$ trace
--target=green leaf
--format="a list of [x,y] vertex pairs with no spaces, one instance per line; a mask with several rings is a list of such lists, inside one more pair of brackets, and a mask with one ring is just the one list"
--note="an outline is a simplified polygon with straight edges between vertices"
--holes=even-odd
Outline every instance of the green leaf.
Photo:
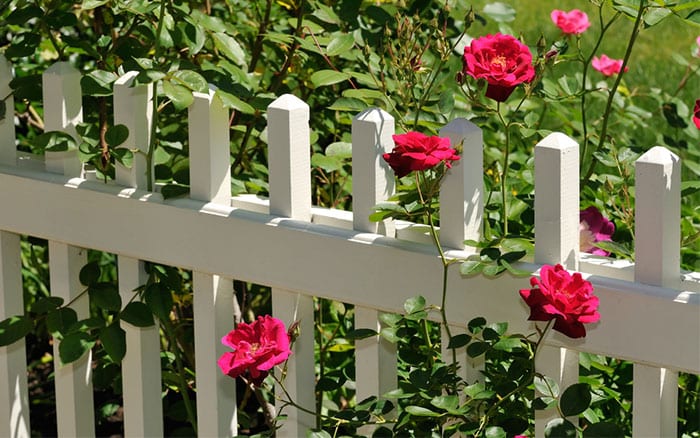
[[252,106],[230,93],[224,91],[218,88],[215,93],[221,100],[223,106],[227,108],[231,108],[242,113],[247,114],[254,114],[255,110]]
[[464,388],[465,394],[470,398],[476,400],[482,400],[489,399],[495,395],[494,391],[486,389],[483,383],[478,382]]
[[561,438],[576,437],[577,435],[576,427],[572,423],[565,419],[561,418],[557,418],[550,421],[546,424],[544,433],[546,438]]
[[94,70],[81,78],[81,89],[84,95],[97,96],[109,96],[113,94],[113,84],[119,78],[116,74],[112,72],[101,70]]
[[324,151],[325,155],[331,157],[335,157],[343,159],[347,159],[352,157],[352,143],[348,142],[335,142],[328,145]]
[[700,191],[700,180],[697,180],[693,181],[685,181],[681,183],[681,197],[688,196],[699,191]]
[[109,311],[119,311],[121,308],[121,298],[117,286],[108,282],[99,282],[89,286],[88,291],[91,303],[102,309]]
[[487,320],[485,318],[481,317],[477,317],[468,322],[468,327],[469,331],[473,334],[476,334],[482,331],[484,326],[487,324]]
[[483,354],[488,350],[489,346],[486,342],[474,342],[469,344],[467,348],[467,353],[469,357],[474,358],[479,356]]
[[49,131],[40,135],[33,140],[34,145],[39,148],[48,151],[59,152],[77,148],[77,145],[72,136],[64,132],[56,131]]
[[117,320],[108,326],[103,328],[99,332],[99,339],[106,352],[115,363],[121,362],[126,352],[126,333],[119,325]]
[[328,109],[336,111],[359,112],[363,111],[369,107],[369,105],[360,99],[352,98],[341,97],[334,102]]
[[559,387],[556,381],[546,376],[535,376],[534,380],[534,384],[537,391],[546,396],[557,398],[559,395]]
[[64,304],[64,299],[60,297],[50,297],[42,297],[32,304],[30,311],[36,313],[41,314],[45,314],[51,312],[59,307]]
[[685,20],[689,21],[693,23],[700,24],[700,9],[697,9],[692,11],[686,16]]
[[112,151],[112,153],[116,161],[128,168],[131,168],[133,164],[134,153],[130,149],[124,148],[117,148]]
[[179,110],[186,108],[191,105],[194,100],[191,90],[184,86],[166,80],[162,82],[163,87],[163,91],[168,98],[172,101],[174,107]]
[[93,284],[93,283],[97,283],[101,274],[99,263],[94,261],[83,266],[80,271],[79,276],[80,283],[85,286],[89,286]]
[[580,414],[586,410],[590,406],[591,398],[590,386],[586,383],[578,383],[572,385],[565,389],[561,396],[560,402],[560,408],[564,416],[575,416]]
[[134,301],[126,305],[120,314],[120,319],[128,323],[137,327],[149,327],[154,325],[153,314],[148,306],[142,302]]
[[180,70],[175,72],[172,76],[175,80],[172,82],[176,82],[190,89],[190,90],[202,93],[209,93],[209,86],[207,80],[203,76],[196,72],[191,70]]
[[114,148],[120,145],[126,141],[129,135],[129,131],[127,127],[122,124],[118,124],[108,128],[105,134],[105,139],[109,146]]
[[311,158],[311,165],[314,167],[323,169],[326,172],[333,172],[342,169],[344,164],[343,160],[337,157],[333,157],[329,156],[319,153],[314,153]]
[[330,434],[324,430],[317,430],[309,429],[306,433],[306,437],[309,438],[332,438]]
[[25,315],[16,315],[8,318],[0,322],[0,347],[9,345],[23,338],[30,333],[33,327],[31,322]]
[[63,364],[67,364],[75,361],[79,359],[94,346],[95,342],[87,333],[81,332],[76,332],[65,336],[61,341],[59,345],[59,356]]
[[650,8],[644,15],[643,20],[647,28],[655,25],[662,21],[673,13],[671,10],[666,8]]
[[514,20],[516,15],[516,10],[511,6],[507,4],[500,2],[494,2],[488,4],[484,6],[483,11],[484,14],[489,16],[495,21],[499,23],[503,23],[510,22]]
[[361,328],[352,330],[345,334],[345,338],[349,340],[355,339],[355,340],[368,338],[377,335],[377,332],[374,330],[366,328]]
[[520,338],[514,338],[504,337],[494,344],[493,347],[496,350],[510,352],[514,350],[522,347],[522,343]]
[[161,188],[161,193],[164,199],[168,199],[182,196],[186,196],[189,192],[189,186],[176,184],[167,184]]
[[467,334],[457,334],[459,335],[452,336],[449,341],[448,346],[449,349],[454,349],[463,347],[467,345],[471,341],[471,337]]
[[146,303],[151,310],[151,312],[161,320],[166,320],[168,319],[173,306],[173,298],[170,289],[161,282],[157,282],[146,286],[144,296]]
[[313,73],[310,78],[310,79],[315,89],[324,86],[330,85],[344,81],[350,78],[350,75],[346,73],[338,71],[326,69],[327,70],[320,70]]
[[486,429],[485,436],[487,438],[504,438],[507,436],[505,430],[500,427],[496,426],[491,426]]
[[74,309],[67,307],[62,307],[48,313],[46,319],[47,329],[53,336],[65,334],[69,328],[79,320],[76,312]]
[[442,415],[429,409],[418,406],[411,405],[413,406],[407,406],[404,410],[413,415],[417,416],[430,417],[438,417]]
[[456,395],[444,395],[435,397],[430,401],[431,405],[435,406],[436,408],[444,410],[450,413],[458,412],[459,404],[459,397]]
[[522,277],[529,276],[533,273],[531,271],[516,268],[514,267],[509,263],[504,260],[499,261],[505,269],[514,276],[518,277]]
[[81,4],[81,9],[85,10],[89,10],[94,9],[107,3],[108,3],[109,0],[83,0]]
[[8,24],[19,25],[25,25],[31,19],[40,17],[44,14],[43,10],[39,7],[34,5],[29,5],[24,7],[17,7],[7,16],[5,20]]
[[416,313],[425,310],[426,301],[423,296],[417,296],[407,299],[404,303],[404,309],[408,315],[409,314]]
[[212,35],[216,49],[225,57],[240,66],[245,66],[245,53],[239,43],[231,36],[221,32],[217,32]]
[[583,430],[583,438],[615,438],[619,437],[624,436],[624,431],[616,425],[610,422],[597,422],[590,425]]
[[341,34],[334,37],[326,47],[326,55],[330,57],[338,55],[350,51],[353,47],[355,42],[354,38],[352,34]]
[[460,266],[460,274],[466,276],[474,275],[480,273],[486,265],[478,260],[465,260]]

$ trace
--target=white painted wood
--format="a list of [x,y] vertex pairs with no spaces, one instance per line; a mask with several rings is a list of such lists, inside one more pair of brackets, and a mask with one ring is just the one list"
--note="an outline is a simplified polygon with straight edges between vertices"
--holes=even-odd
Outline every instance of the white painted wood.
[[[25,340],[22,339],[8,346],[0,347],[0,412],[2,416],[0,423],[0,436],[15,438],[30,436],[29,407],[27,387],[27,373]],[[20,237],[16,234],[0,231],[0,321],[12,316],[24,314],[23,292],[21,274]]]
[[[94,436],[95,432],[92,384],[92,355],[90,351],[77,361],[67,364],[60,364],[59,348],[60,342],[54,339],[55,392],[56,390],[57,428],[59,436],[73,437]],[[49,262],[51,295],[63,298],[65,303],[75,299],[70,307],[76,311],[79,319],[87,318],[89,314],[89,301],[87,293],[77,298],[84,291],[84,287],[79,283],[79,272],[86,262],[86,250],[55,241],[49,241]]]
[[[42,77],[43,89],[44,119],[45,131],[62,131],[68,133],[79,142],[79,137],[76,131],[76,126],[82,122],[82,95],[80,83],[81,73],[67,62],[59,62],[54,64],[45,71]],[[46,167],[47,171],[68,176],[82,176],[82,164],[78,158],[76,150],[62,152],[46,152]]]
[[129,187],[147,188],[147,157],[151,135],[151,125],[153,116],[152,97],[153,87],[147,84],[134,85],[138,72],[130,71],[116,80],[114,84],[114,125],[124,124],[128,129],[129,135],[126,141],[119,147],[131,150],[135,154],[132,165],[129,169],[118,162],[115,166],[115,179],[118,184]]
[[[649,150],[637,160],[635,172],[636,183],[635,194],[635,281],[651,285],[677,288],[680,283],[680,192],[681,164],[678,157],[667,149],[658,146]],[[677,423],[678,375],[677,371],[639,364],[634,364],[633,410],[633,436],[640,437],[652,435],[662,437],[675,437],[677,433]],[[692,338],[697,339],[700,332],[696,332]],[[664,319],[670,315],[662,315]],[[687,343],[682,341],[681,347]]]
[[190,197],[198,200],[215,202],[224,205],[230,205],[231,192],[229,130],[228,125],[228,109],[224,107],[219,97],[215,96],[215,88],[211,86],[208,94],[194,92],[194,101],[189,110],[189,149],[190,171]]
[[[282,383],[293,401],[307,410],[315,411],[315,373],[314,350],[314,308],[312,296],[298,293],[274,287],[272,306],[274,316],[282,320],[288,328],[294,322],[299,322],[299,335],[292,347],[293,353],[287,361],[287,372]],[[280,411],[281,403],[276,403],[278,414],[284,414],[288,415],[287,419],[281,423],[282,428],[277,431],[277,436],[281,438],[293,438],[306,436],[308,430],[315,427],[315,416],[290,406],[286,407]],[[278,384],[275,393],[285,397],[283,392]],[[279,371],[275,371],[276,375],[281,379]]]
[[235,381],[222,373],[217,364],[218,358],[229,349],[221,343],[221,339],[234,328],[234,306],[233,281],[219,276],[194,271],[193,276],[193,302],[194,312],[197,400],[198,435],[203,437],[216,436],[237,436],[237,420],[236,387]]
[[0,55],[0,105],[4,105],[5,111],[4,117],[0,117],[0,163],[7,165],[15,165],[16,161],[15,126],[14,125],[14,99],[12,90],[9,84],[13,78],[12,66],[4,56]]
[[[579,240],[579,161],[578,144],[570,138],[560,133],[552,133],[535,146],[535,262],[552,265],[560,263],[570,270],[576,270],[578,266]],[[562,348],[544,345],[541,349],[536,360],[536,369],[559,383],[561,391],[578,381],[578,352]],[[559,416],[555,408],[535,412],[536,437],[544,437],[544,428],[547,422]]]
[[394,194],[395,179],[391,167],[383,160],[382,155],[392,151],[394,144],[392,137],[395,129],[394,118],[383,110],[377,108],[373,108],[362,112],[353,119],[352,126],[352,164],[353,186],[353,226],[355,230],[371,233],[377,233],[390,236],[394,234],[392,221],[386,220],[380,223],[370,221],[369,216],[373,212],[372,207],[386,200]]
[[579,237],[579,161],[578,144],[566,135],[559,133],[552,133],[537,144],[535,150],[535,262],[543,264],[553,264],[560,263],[568,269],[578,270]]
[[[380,398],[389,391],[397,387],[397,369],[396,346],[379,335],[355,341],[356,390],[356,401],[361,401],[371,396],[376,396]],[[368,328],[380,332],[384,326],[378,317],[382,314],[376,310],[358,306],[355,310],[355,318],[354,322],[356,328]]]
[[465,119],[458,118],[450,122],[440,130],[440,136],[449,138],[453,148],[461,147],[463,151],[460,160],[452,163],[452,167],[443,181],[440,196],[440,240],[442,245],[447,248],[464,249],[464,240],[480,240],[483,215],[483,145],[482,132],[476,125]]
[[[124,188],[0,165],[0,229],[68,242],[76,246],[93,248],[131,257],[295,291],[386,311],[401,312],[403,301],[421,291],[429,302],[441,302],[436,281],[441,276],[441,267],[431,246],[221,206],[185,199],[162,201],[160,197],[141,191]],[[688,343],[681,345],[667,340],[687,338],[688,333],[700,333],[700,294],[597,276],[590,278],[600,299],[601,314],[613,314],[616,318],[604,318],[589,330],[586,339],[574,344],[578,350],[700,374],[700,344]],[[531,325],[525,321],[528,313],[522,301],[512,298],[516,290],[527,286],[527,280],[504,275],[496,281],[478,276],[463,279],[453,270],[448,289],[448,296],[469,298],[468,305],[453,304],[448,307],[448,320],[453,324],[462,324],[477,316],[484,316],[490,321],[510,321],[512,332],[531,332]],[[559,346],[572,345],[571,341],[554,336],[547,343]],[[124,221],[126,217],[139,218],[138,228]],[[520,266],[535,273],[537,266],[525,263]],[[451,255],[466,257],[468,252],[454,250]],[[636,333],[634,337],[623,337],[619,333]],[[183,228],[198,233],[182,233]]]
[[[134,326],[121,320],[121,327],[126,333],[127,350],[122,362],[122,386],[124,402],[124,430],[125,436],[143,437],[162,436],[163,432],[161,386],[161,372],[159,328],[157,324],[143,328]],[[124,308],[130,302],[134,300],[135,289],[145,284],[147,279],[143,261],[123,256],[118,256],[118,270],[119,290]]]
[[286,94],[277,99],[268,106],[268,150],[270,197],[270,214],[308,221],[311,217],[310,143],[309,106],[294,95]]

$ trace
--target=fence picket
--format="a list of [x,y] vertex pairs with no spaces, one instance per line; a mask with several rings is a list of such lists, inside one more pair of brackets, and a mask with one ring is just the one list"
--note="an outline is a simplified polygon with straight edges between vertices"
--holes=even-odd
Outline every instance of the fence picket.
[[[42,77],[43,88],[44,122],[45,131],[60,131],[68,133],[79,143],[79,137],[75,127],[82,122],[82,94],[80,82],[81,78],[81,73],[67,62],[59,62],[54,64],[45,71]],[[60,152],[46,151],[46,171],[62,174],[68,176],[82,176],[82,164],[77,155],[77,150],[69,150]]]
[[[286,94],[278,98],[268,106],[268,135],[270,214],[302,221],[311,221],[310,144],[309,111],[308,105],[293,95]],[[283,321],[287,326],[299,320],[300,334],[293,346],[293,354],[288,361],[287,376],[284,385],[291,399],[306,409],[315,410],[315,383],[313,297],[293,291],[276,287],[272,288],[272,303],[273,315]],[[289,406],[287,419],[278,432],[279,437],[293,437],[304,436],[309,428],[315,427],[315,416]],[[294,265],[302,260],[288,260]]]
[[[681,168],[679,158],[667,149],[658,146],[649,150],[637,160],[635,172],[636,183],[635,222],[635,281],[651,285],[678,288],[680,283],[680,186]],[[673,370],[664,369],[643,364],[634,364],[633,411],[633,436],[638,437],[648,436],[669,437],[677,436],[678,373]]]
[[[95,435],[92,381],[92,355],[90,351],[78,360],[69,364],[60,364],[60,342],[54,338],[54,366],[58,436],[73,437],[86,437]],[[64,298],[64,303],[74,302],[69,306],[76,311],[79,320],[89,317],[89,301],[87,293],[80,296],[84,289],[79,282],[79,272],[86,262],[86,250],[55,241],[49,241],[49,263],[51,296]]]
[[16,162],[15,127],[14,126],[14,99],[10,85],[13,76],[12,67],[8,60],[2,55],[0,55],[0,164],[15,166]]
[[[578,268],[579,236],[579,151],[578,144],[570,138],[560,133],[552,133],[535,146],[535,262],[541,264],[553,264],[560,263],[572,271]],[[578,381],[578,352],[572,350],[544,345],[536,359],[536,369],[543,374],[555,380],[562,390]],[[556,409],[535,411],[536,437],[543,437],[545,423],[558,416]],[[559,335],[551,332],[550,337]]]
[[[27,370],[25,340],[23,339],[8,346],[0,347],[0,408],[4,421],[0,421],[0,436],[5,437],[17,438],[30,436],[29,409],[27,381]],[[0,230],[0,321],[15,315],[24,315],[24,306],[22,289],[20,242],[19,235]]]
[[128,187],[147,189],[147,161],[146,156],[150,144],[152,115],[152,86],[145,84],[135,85],[134,82],[139,72],[131,71],[117,79],[114,84],[114,125],[124,124],[130,131],[127,140],[118,147],[134,151],[133,161],[130,167],[123,166],[119,161],[115,165],[115,179],[118,184]]

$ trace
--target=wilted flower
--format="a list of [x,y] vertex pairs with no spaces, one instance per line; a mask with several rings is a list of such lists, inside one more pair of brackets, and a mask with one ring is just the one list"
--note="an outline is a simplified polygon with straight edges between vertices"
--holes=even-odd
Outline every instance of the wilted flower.
[[615,231],[615,227],[614,223],[605,218],[596,207],[591,206],[580,212],[580,251],[597,255],[608,256],[608,252],[594,246],[596,242],[605,241],[611,241],[613,235]]
[[[612,59],[604,54],[599,58],[593,56],[592,63],[593,68],[597,70],[606,76],[611,76],[620,73],[622,68],[623,60],[619,59]],[[630,69],[625,66],[625,73]]]
[[516,86],[525,82],[531,82],[535,76],[535,72],[532,62],[532,55],[528,47],[512,36],[498,33],[494,35],[488,35],[472,40],[471,45],[465,47],[463,72],[476,79],[485,79],[488,84],[486,96],[497,101],[502,102],[508,98]]
[[591,24],[588,18],[587,14],[577,9],[567,12],[560,10],[553,10],[551,13],[551,20],[561,29],[563,33],[568,35],[575,34],[582,34]]
[[451,162],[459,160],[458,152],[450,146],[450,139],[436,136],[427,136],[419,132],[408,132],[408,133],[397,135],[393,135],[395,146],[391,153],[387,153],[383,154],[383,158],[391,167],[399,178],[408,174],[412,171],[418,171],[430,169],[443,161],[448,169],[451,167]]
[[259,386],[267,375],[270,369],[286,360],[291,353],[289,336],[283,322],[276,318],[266,315],[258,317],[251,325],[244,322],[239,323],[237,327],[222,338],[222,343],[235,351],[227,352],[218,359],[218,365],[223,373],[235,378],[248,371],[252,383]]
[[597,322],[600,318],[598,311],[599,300],[593,293],[593,287],[591,283],[583,279],[579,272],[572,275],[559,264],[555,266],[543,265],[540,271],[540,278],[532,277],[530,281],[532,289],[521,289],[519,293],[531,310],[529,321],[545,321],[556,320],[552,328],[572,338],[586,337],[586,330],[583,324]]

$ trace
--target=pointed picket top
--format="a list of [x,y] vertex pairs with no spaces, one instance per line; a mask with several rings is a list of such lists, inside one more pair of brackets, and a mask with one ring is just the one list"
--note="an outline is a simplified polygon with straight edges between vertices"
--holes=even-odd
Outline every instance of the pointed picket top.
[[465,249],[464,240],[480,240],[483,215],[484,192],[483,187],[483,136],[480,128],[466,119],[458,118],[445,125],[440,131],[440,136],[449,138],[453,148],[462,147],[461,159],[452,163],[452,167],[443,181],[440,194],[440,241],[446,247],[458,249]]
[[385,201],[394,193],[395,179],[390,166],[383,160],[382,155],[391,151],[394,145],[392,138],[395,128],[394,118],[383,110],[376,108],[371,108],[360,113],[352,121],[352,164],[353,186],[353,228],[359,231],[389,235],[393,235],[393,229],[389,220],[379,223],[370,221],[369,217],[372,212],[372,207],[380,202]]
[[311,219],[310,135],[309,118],[309,106],[304,102],[291,94],[285,94],[277,99],[268,106],[268,152],[269,170],[270,214],[291,218],[307,221]]
[[15,129],[14,125],[14,100],[10,83],[13,77],[12,66],[4,56],[0,55],[0,164],[11,165],[16,165],[16,159]]
[[569,269],[576,270],[578,266],[579,246],[579,218],[580,214],[579,203],[579,146],[574,140],[562,133],[552,133],[539,142],[535,147],[535,259],[536,263],[551,264],[560,263]]

